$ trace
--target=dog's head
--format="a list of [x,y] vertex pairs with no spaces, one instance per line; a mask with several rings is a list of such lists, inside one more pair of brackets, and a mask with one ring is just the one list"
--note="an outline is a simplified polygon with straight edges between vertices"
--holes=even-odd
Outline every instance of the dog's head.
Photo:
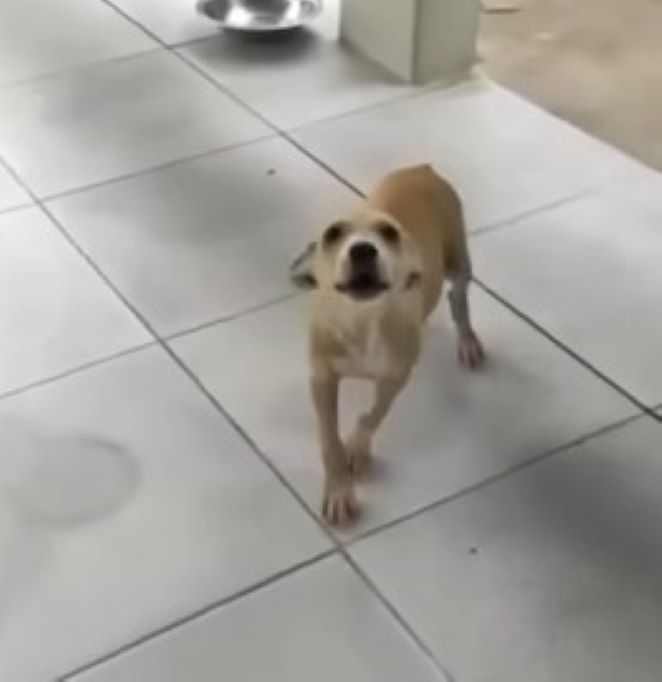
[[295,284],[302,288],[330,292],[362,302],[375,300],[390,293],[406,291],[416,285],[420,279],[421,266],[419,257],[410,238],[392,218],[383,214],[371,212],[350,220],[335,222],[326,228],[318,240],[310,244],[291,266],[291,276]]

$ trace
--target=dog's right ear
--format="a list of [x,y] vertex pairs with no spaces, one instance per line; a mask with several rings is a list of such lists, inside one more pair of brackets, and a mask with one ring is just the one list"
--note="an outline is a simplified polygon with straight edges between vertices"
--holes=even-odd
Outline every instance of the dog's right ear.
[[308,290],[313,289],[317,287],[317,281],[313,272],[313,259],[317,246],[315,242],[310,242],[303,252],[293,261],[290,267],[290,279],[297,288]]

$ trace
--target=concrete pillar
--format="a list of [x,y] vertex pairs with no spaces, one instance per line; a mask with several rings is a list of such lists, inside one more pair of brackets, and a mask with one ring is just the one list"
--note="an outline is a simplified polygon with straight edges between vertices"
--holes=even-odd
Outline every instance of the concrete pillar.
[[476,58],[476,44],[480,12],[480,0],[341,0],[341,40],[371,60],[378,63],[408,82],[421,83],[456,77],[471,68]]

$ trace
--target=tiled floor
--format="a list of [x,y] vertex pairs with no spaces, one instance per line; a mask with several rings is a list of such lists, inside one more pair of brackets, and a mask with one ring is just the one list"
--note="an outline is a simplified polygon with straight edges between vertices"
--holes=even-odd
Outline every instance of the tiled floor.
[[[552,682],[660,682],[662,613],[662,425],[653,412],[662,402],[662,270],[662,178],[480,77],[448,89],[417,91],[395,81],[336,46],[333,10],[317,24],[315,36],[296,44],[241,45],[220,36],[178,0],[31,0],[0,3],[0,361],[0,680],[10,682],[311,682]],[[485,371],[469,376],[456,367],[446,310],[434,314],[420,367],[381,434],[376,479],[360,489],[365,517],[351,533],[330,533],[316,517],[321,475],[306,389],[303,302],[287,288],[289,258],[327,221],[350,209],[377,175],[396,164],[430,160],[453,179],[465,199],[478,282],[472,294],[475,318],[491,356]],[[345,420],[366,400],[364,385],[346,390]]]

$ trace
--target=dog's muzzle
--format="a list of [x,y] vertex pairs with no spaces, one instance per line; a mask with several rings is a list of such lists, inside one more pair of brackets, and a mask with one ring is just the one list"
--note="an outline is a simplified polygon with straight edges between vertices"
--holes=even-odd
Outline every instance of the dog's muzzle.
[[337,290],[354,298],[363,300],[373,298],[388,289],[388,285],[384,280],[380,270],[379,255],[378,249],[369,242],[359,242],[352,245],[347,254],[348,264],[347,269],[348,273],[344,282],[336,285]]

